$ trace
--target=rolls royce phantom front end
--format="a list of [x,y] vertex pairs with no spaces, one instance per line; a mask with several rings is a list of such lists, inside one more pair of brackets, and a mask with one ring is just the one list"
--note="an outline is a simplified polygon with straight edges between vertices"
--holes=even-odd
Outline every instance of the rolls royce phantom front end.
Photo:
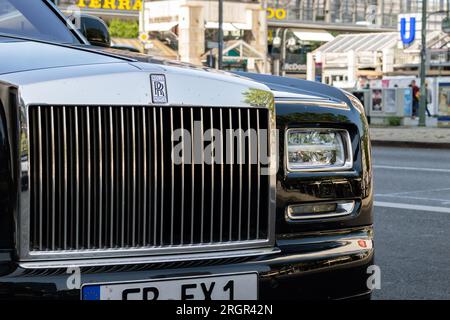
[[[0,24],[0,298],[112,300],[117,299],[207,299],[234,300],[370,298],[371,289],[367,282],[374,255],[372,224],[372,177],[370,144],[367,121],[357,99],[336,89],[317,83],[253,74],[229,74],[163,62],[148,63],[99,51],[84,45],[44,39],[31,39],[22,35],[3,32]],[[17,5],[14,10],[21,13],[21,1],[3,0]],[[64,32],[53,29],[53,37],[64,37]],[[81,36],[73,32],[73,40]]]

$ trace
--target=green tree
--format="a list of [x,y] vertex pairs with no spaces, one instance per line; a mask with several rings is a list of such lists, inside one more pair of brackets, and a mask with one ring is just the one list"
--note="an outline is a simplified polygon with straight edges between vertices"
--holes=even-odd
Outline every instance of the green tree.
[[139,26],[137,21],[130,21],[115,19],[113,19],[109,24],[109,29],[111,37],[124,38],[137,38],[139,34]]

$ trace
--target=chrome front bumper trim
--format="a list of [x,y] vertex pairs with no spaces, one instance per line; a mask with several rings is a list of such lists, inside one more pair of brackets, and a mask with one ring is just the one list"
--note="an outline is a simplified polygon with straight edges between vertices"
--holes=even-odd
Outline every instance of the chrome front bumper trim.
[[262,260],[267,261],[281,263],[289,261],[305,262],[318,260],[339,261],[352,256],[361,258],[370,256],[374,252],[373,235],[373,230],[371,226],[367,228],[352,230],[345,230],[340,232],[307,234],[297,238],[283,237],[277,240],[277,247],[253,249],[223,251],[199,253],[153,256],[105,258],[105,259],[98,258],[69,260],[55,260],[41,261],[19,262],[20,267],[26,269],[47,269],[77,267],[97,267],[123,265],[162,263],[222,259],[227,259],[251,257],[263,257],[267,256],[267,259],[260,259],[255,263],[260,263]]
[[170,255],[160,256],[132,257],[127,257],[103,259],[64,260],[48,261],[23,262],[19,263],[19,267],[26,269],[52,269],[57,268],[80,267],[112,266],[121,265],[145,264],[162,263],[204,260],[238,258],[260,256],[271,255],[280,253],[280,249],[276,248],[268,248],[264,249],[245,250],[233,251],[229,251],[189,254]]

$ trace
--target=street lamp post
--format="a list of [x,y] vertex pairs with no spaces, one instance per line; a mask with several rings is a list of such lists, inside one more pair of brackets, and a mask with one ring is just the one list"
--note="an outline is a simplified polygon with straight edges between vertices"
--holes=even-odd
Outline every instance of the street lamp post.
[[286,58],[287,55],[286,50],[287,34],[288,30],[286,27],[283,31],[282,39],[281,44],[281,76],[286,76],[286,68],[285,70]]
[[419,126],[426,126],[426,119],[425,115],[427,100],[427,89],[425,85],[426,79],[426,62],[427,58],[426,43],[427,18],[427,0],[423,0],[422,5],[422,19],[421,42],[421,56],[420,77],[421,81],[420,86],[421,86],[420,91],[419,117]]
[[223,61],[223,0],[219,0],[218,25],[218,69],[220,70],[222,69]]
[[[143,1],[142,4],[141,8],[139,12],[139,34],[140,32],[139,38],[145,31],[145,1]],[[141,41],[141,47],[142,53],[145,53],[145,45],[143,41]]]

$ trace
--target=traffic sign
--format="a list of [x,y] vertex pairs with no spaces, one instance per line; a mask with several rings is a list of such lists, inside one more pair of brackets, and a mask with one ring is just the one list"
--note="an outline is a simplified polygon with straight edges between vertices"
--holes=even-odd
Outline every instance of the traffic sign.
[[141,32],[139,35],[139,40],[143,43],[147,42],[149,40],[149,36],[148,33],[144,32]]

